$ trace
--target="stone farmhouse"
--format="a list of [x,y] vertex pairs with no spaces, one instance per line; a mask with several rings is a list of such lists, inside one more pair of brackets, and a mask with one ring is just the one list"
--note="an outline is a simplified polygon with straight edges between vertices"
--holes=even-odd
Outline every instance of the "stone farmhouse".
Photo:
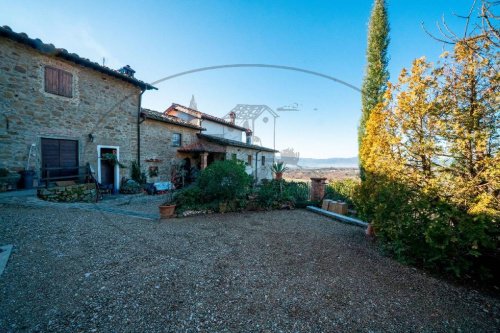
[[77,175],[81,172],[79,168],[89,163],[101,183],[111,183],[118,190],[122,176],[128,176],[128,171],[121,170],[118,166],[102,161],[103,154],[113,154],[126,166],[139,157],[138,137],[140,128],[138,123],[141,106],[141,97],[144,92],[156,88],[135,78],[129,66],[119,71],[111,69],[37,39],[31,39],[26,34],[13,32],[10,27],[0,27],[0,167],[15,171],[28,169],[36,171],[36,178],[57,177]]
[[263,147],[252,144],[252,132],[246,128],[236,125],[232,122],[177,104],[173,104],[162,113],[150,110],[143,109],[144,127],[141,131],[141,149],[144,153],[145,163],[158,170],[158,178],[168,179],[171,169],[173,159],[182,160],[186,171],[193,167],[202,170],[211,163],[218,160],[235,159],[245,162],[247,166],[247,172],[253,176],[257,181],[272,178],[271,166],[274,161],[274,149]]
[[247,171],[258,180],[272,177],[271,166],[274,160],[274,150],[252,144],[252,134],[250,130],[234,124],[234,120],[228,121],[179,105],[174,104],[162,113],[141,108],[142,94],[156,88],[134,77],[134,71],[128,66],[115,70],[99,64],[21,33],[13,32],[8,26],[0,27],[0,167],[15,173],[32,169],[39,184],[48,179],[78,177],[88,164],[99,182],[119,189],[122,177],[130,177],[130,169],[121,169],[118,163],[109,163],[109,156],[113,157],[123,165],[130,167],[132,161],[137,161],[143,171],[156,170],[157,175],[148,180],[168,180],[173,162],[183,160],[185,165],[202,169],[215,160],[228,159],[239,159],[247,163]]

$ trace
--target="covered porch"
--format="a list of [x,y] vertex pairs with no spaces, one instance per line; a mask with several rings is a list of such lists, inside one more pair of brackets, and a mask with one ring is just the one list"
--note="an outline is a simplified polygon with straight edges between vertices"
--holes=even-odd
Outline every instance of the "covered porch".
[[208,142],[203,141],[199,141],[192,144],[182,147],[177,150],[178,154],[185,160],[190,160],[190,165],[195,166],[200,170],[204,170],[207,166],[216,161],[225,160],[226,156],[226,149],[219,145]]

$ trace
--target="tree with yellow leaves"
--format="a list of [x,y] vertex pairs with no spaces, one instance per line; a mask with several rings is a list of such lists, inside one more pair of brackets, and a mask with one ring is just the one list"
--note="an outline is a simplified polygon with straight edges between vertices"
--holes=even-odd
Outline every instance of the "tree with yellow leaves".
[[360,158],[366,173],[357,195],[357,205],[362,216],[371,222],[384,246],[402,260],[438,270],[452,271],[458,276],[478,270],[485,255],[494,256],[499,246],[500,190],[499,80],[498,52],[487,39],[475,39],[463,43],[457,43],[451,55],[446,55],[444,64],[434,67],[423,58],[416,59],[409,71],[403,70],[396,84],[389,84],[383,100],[373,109],[367,121]]
[[448,61],[443,67],[443,84],[439,98],[444,109],[446,128],[443,136],[447,145],[446,149],[450,164],[447,170],[450,174],[452,199],[458,205],[474,213],[479,213],[484,210],[492,213],[495,209],[499,214],[500,210],[499,192],[500,188],[498,155],[500,147],[500,91],[499,87],[500,77],[500,70],[498,62],[498,50],[486,39],[469,41],[464,41],[456,44],[454,53],[450,56],[446,56]]

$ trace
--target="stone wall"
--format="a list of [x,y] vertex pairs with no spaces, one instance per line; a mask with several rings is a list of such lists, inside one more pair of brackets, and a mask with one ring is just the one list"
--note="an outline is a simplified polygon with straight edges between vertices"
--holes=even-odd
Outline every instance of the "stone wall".
[[[78,140],[79,148],[79,165],[85,165],[88,161],[97,172],[97,145],[118,146],[120,150],[120,161],[127,166],[137,157],[137,120],[139,88],[129,83],[68,61],[44,55],[28,47],[5,38],[0,38],[0,167],[5,167],[12,171],[18,171],[26,168],[30,144],[37,145],[29,166],[39,174],[41,163],[41,138],[53,138]],[[73,74],[73,97],[71,98],[46,93],[44,87],[44,70],[47,65],[65,70]],[[89,133],[93,135],[94,141],[90,142],[88,138]]]
[[64,186],[59,186],[48,188],[42,188],[37,190],[37,195],[40,199],[49,201],[62,202],[95,202],[96,196],[96,187],[94,183],[89,183],[87,184],[83,184]]
[[[166,181],[170,180],[172,160],[177,160],[185,158],[190,155],[178,153],[177,149],[198,141],[196,134],[199,133],[199,130],[150,119],[146,119],[141,125],[141,169],[148,177],[148,182]],[[172,137],[173,133],[180,133],[182,142],[181,147],[176,147],[172,146]],[[158,177],[149,177],[148,170],[152,165],[158,167]]]

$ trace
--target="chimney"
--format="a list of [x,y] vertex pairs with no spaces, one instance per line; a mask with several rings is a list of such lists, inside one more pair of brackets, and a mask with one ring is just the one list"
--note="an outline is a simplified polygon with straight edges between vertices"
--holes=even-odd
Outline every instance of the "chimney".
[[131,77],[133,78],[134,76],[135,71],[128,65],[126,65],[118,70],[118,72],[126,76]]
[[230,119],[230,123],[234,125],[235,123],[236,117],[236,113],[234,112],[230,112],[229,115]]

